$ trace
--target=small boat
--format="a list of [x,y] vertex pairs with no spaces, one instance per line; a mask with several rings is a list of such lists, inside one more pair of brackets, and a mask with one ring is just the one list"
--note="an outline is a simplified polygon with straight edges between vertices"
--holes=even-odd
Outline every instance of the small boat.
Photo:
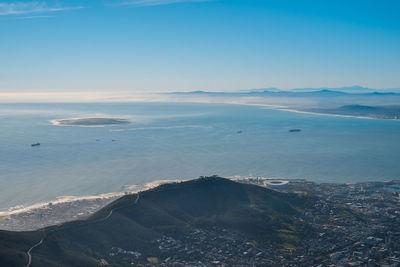
[[31,144],[31,148],[32,147],[40,146],[40,143],[33,143],[35,144]]
[[240,134],[244,131],[238,130],[240,131],[237,131],[238,134]]
[[290,130],[288,131],[290,132],[301,132],[301,129],[292,129]]

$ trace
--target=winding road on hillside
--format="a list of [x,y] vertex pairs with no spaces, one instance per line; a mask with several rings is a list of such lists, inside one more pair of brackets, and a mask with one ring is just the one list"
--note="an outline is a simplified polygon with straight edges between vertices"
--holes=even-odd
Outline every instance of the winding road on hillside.
[[[30,267],[32,262],[32,257],[31,253],[33,249],[41,245],[43,242],[45,238],[44,236],[40,241],[31,247],[29,249],[26,253],[28,257],[28,262],[26,266],[26,267]],[[95,223],[109,219],[115,210],[122,208],[123,207],[117,207],[119,208],[111,209],[109,213],[106,217],[105,217],[101,219],[93,221],[87,222],[88,224],[91,223]],[[137,193],[137,196],[133,204],[137,204],[138,200],[139,202],[140,195],[141,194]]]
[[43,243],[43,239],[40,240],[40,241],[33,246],[27,251],[28,259],[27,267],[29,267],[31,264],[32,259],[31,252],[34,248],[42,244]]

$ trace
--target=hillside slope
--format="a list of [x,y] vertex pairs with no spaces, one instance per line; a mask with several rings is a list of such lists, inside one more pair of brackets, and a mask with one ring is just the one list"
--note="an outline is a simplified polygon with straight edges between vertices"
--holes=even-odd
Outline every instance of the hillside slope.
[[172,184],[166,184],[151,190],[143,192],[138,195],[127,195],[115,201],[86,220],[67,223],[33,232],[17,233],[0,231],[0,266],[20,266],[26,264],[27,260],[26,251],[32,246],[43,238],[43,242],[32,251],[32,266],[98,266],[101,259],[108,259],[113,248],[123,248],[127,250],[140,252],[142,259],[169,256],[162,253],[156,240],[166,236],[171,237],[178,237],[192,232],[198,229],[211,232],[221,229],[234,233],[239,240],[250,241],[260,247],[273,246],[277,249],[296,246],[309,232],[309,227],[296,218],[301,212],[309,199],[293,194],[286,194],[273,191],[261,187],[233,182],[227,179],[213,177]]

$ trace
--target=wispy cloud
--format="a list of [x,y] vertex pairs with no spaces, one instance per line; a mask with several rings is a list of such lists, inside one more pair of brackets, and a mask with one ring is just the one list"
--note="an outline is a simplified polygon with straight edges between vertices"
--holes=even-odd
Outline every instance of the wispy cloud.
[[18,18],[25,19],[32,19],[47,18],[53,18],[57,16],[54,15],[35,15],[31,16],[23,16]]
[[70,10],[81,9],[82,7],[83,6],[69,7],[61,7],[49,6],[44,2],[18,2],[8,3],[0,2],[0,16],[15,15],[33,14],[44,13],[50,13]]
[[152,6],[165,5],[179,3],[186,3],[205,2],[209,2],[214,0],[130,0],[132,1],[127,1],[119,3],[119,5],[124,5],[143,6]]

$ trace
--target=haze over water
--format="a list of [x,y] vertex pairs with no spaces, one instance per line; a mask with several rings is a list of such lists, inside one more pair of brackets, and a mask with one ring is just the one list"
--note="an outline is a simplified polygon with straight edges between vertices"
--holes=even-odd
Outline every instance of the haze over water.
[[[15,206],[53,200],[59,196],[74,195],[90,195],[124,190],[126,185],[139,184],[160,179],[183,179],[215,174],[223,176],[259,176],[285,178],[300,178],[321,182],[352,182],[372,180],[380,181],[400,178],[400,141],[400,121],[334,117],[303,114],[239,105],[176,103],[109,103],[105,104],[0,104],[0,122],[2,126],[0,134],[0,187],[2,191],[0,198],[0,211]],[[133,124],[102,127],[55,126],[49,122],[53,119],[106,116],[130,119]],[[288,130],[300,127],[301,132],[292,133]],[[42,144],[38,147],[30,147],[37,142]]]

